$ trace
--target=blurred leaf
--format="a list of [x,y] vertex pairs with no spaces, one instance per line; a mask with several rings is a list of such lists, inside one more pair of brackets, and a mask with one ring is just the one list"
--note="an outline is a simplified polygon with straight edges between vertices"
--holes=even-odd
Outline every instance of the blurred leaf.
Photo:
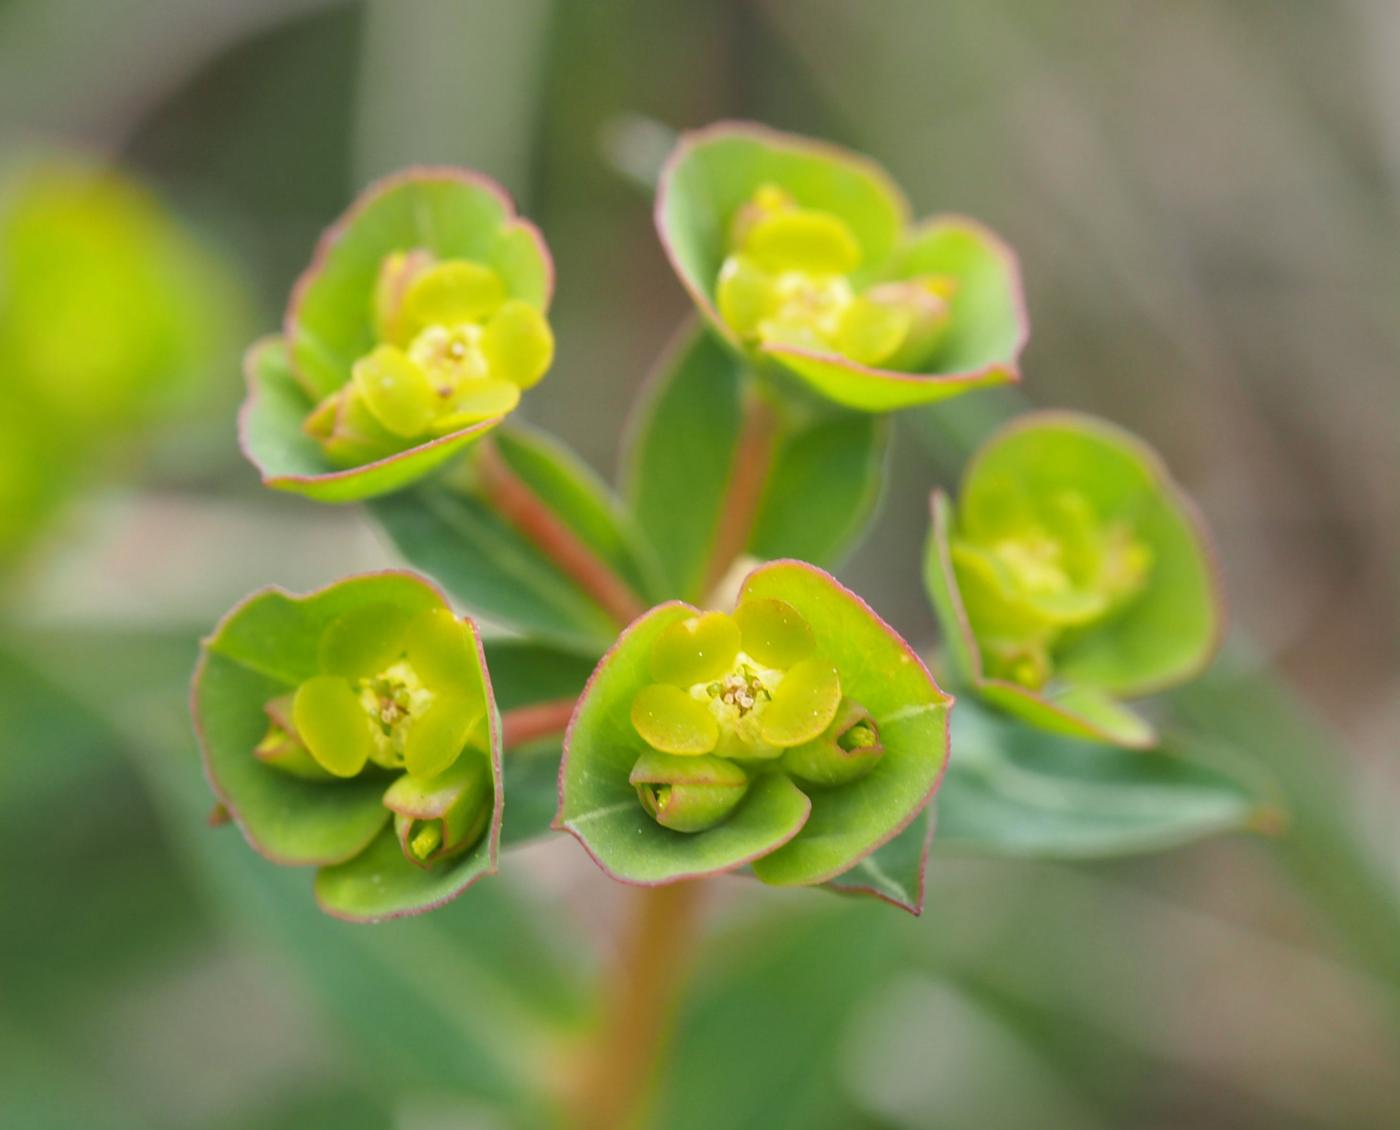
[[639,400],[629,425],[622,465],[622,489],[642,530],[649,537],[668,579],[672,594],[687,599],[700,599],[725,502],[742,425],[743,365],[698,324],[680,336],[663,357]]
[[674,1049],[656,1104],[668,1130],[845,1130],[859,1124],[842,1095],[842,1056],[850,1019],[859,1005],[898,963],[898,937],[893,916],[873,914],[867,906],[836,906],[732,929],[711,939],[694,977],[692,995],[683,1006]]
[[[486,641],[487,659],[497,703],[503,712],[537,704],[578,698],[594,668],[593,660],[526,640],[499,639]],[[507,747],[504,756],[504,789],[507,800],[502,838],[503,848],[522,843],[549,833],[558,805],[558,781],[563,732],[520,745]]]
[[953,755],[948,775],[938,795],[935,849],[1039,858],[1090,858],[1159,850],[1223,832],[1245,830],[1269,811],[1269,800],[1261,791],[1194,754],[1191,745],[1171,742],[1153,751],[1130,750],[1047,734],[979,708],[964,700],[953,709]]
[[792,557],[828,567],[837,564],[864,532],[879,499],[889,436],[888,422],[868,416],[831,410],[808,402],[783,405],[780,419],[776,405],[745,403],[744,365],[711,336],[696,328],[684,334],[662,359],[631,421],[623,467],[623,490],[663,565],[671,596],[699,600],[719,542],[737,461],[752,454],[741,450],[746,429],[772,427],[772,435],[755,435],[753,457],[770,460],[769,466],[745,466],[742,473],[761,476],[763,486],[747,539],[747,552],[764,559]]
[[835,567],[859,540],[876,511],[885,475],[890,430],[888,421],[876,416],[846,413],[823,419],[783,435],[763,494],[748,547],[751,554],[762,559],[794,558],[826,567]]

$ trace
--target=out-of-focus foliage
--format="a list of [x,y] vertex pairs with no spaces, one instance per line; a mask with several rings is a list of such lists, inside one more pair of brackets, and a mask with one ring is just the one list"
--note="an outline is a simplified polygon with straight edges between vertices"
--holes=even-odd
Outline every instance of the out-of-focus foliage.
[[12,168],[0,189],[0,438],[0,566],[11,561],[51,515],[52,510],[135,432],[188,397],[227,344],[240,304],[227,272],[148,190],[123,173],[73,156],[52,156]]
[[[0,0],[0,118],[8,151],[33,127],[108,146],[235,245],[267,311],[277,309],[316,232],[371,175],[416,160],[465,162],[499,176],[548,232],[561,272],[552,318],[569,359],[528,412],[604,469],[641,374],[688,303],[656,245],[643,197],[617,167],[651,173],[649,120],[683,128],[727,115],[757,118],[873,152],[917,199],[984,215],[1022,251],[1038,334],[1025,360],[1035,398],[1109,415],[1150,440],[1203,503],[1220,535],[1235,615],[1260,645],[1172,703],[1172,720],[1270,755],[1287,789],[1294,833],[1276,844],[1244,837],[1159,858],[1087,867],[955,860],[933,849],[928,913],[919,921],[797,892],[760,916],[737,881],[724,884],[660,1098],[675,1126],[857,1130],[1199,1126],[1205,1130],[1387,1130],[1397,1124],[1395,882],[1397,587],[1394,500],[1400,88],[1393,63],[1400,11],[1382,0],[1338,4],[999,0],[891,0],[877,21],[845,0],[428,5],[340,0]],[[531,1090],[520,1063],[499,1061],[478,1024],[489,1015],[535,1035],[579,1024],[608,885],[562,855],[512,857],[529,882],[480,886],[433,917],[363,931],[316,912],[304,876],[266,866],[227,830],[209,831],[183,712],[197,630],[268,574],[250,534],[278,541],[279,580],[305,588],[383,560],[346,515],[307,516],[262,493],[220,415],[195,476],[154,468],[122,526],[54,562],[88,589],[38,590],[29,613],[152,619],[139,636],[86,629],[4,640],[0,790],[0,1123],[44,1130],[81,1126],[181,1130],[499,1127]],[[945,485],[1001,403],[982,392],[896,442],[884,515],[841,576],[916,641],[934,638],[917,568],[932,476]],[[1282,663],[1298,689],[1261,692],[1257,670]],[[232,364],[201,376],[232,396],[240,382]],[[130,476],[106,475],[93,485],[132,492]],[[555,1063],[557,1045],[541,1037],[536,1062]]]

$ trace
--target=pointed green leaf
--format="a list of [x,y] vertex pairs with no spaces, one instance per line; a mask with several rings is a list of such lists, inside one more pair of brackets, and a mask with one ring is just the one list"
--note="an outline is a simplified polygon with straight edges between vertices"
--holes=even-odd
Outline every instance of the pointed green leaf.
[[924,904],[925,874],[928,853],[935,833],[935,803],[924,808],[908,827],[847,871],[827,882],[824,886],[841,893],[873,896],[916,915],[921,915]]
[[[670,594],[699,600],[719,532],[745,421],[745,372],[743,363],[698,327],[684,334],[660,362],[630,424],[622,468],[623,492],[663,567]],[[860,537],[876,510],[890,434],[885,422],[863,415],[806,407],[777,422],[763,488],[748,540],[748,552],[762,558],[794,557],[825,565],[835,565]]]
[[935,850],[1047,858],[1091,858],[1158,850],[1224,832],[1246,830],[1270,808],[1261,788],[1227,773],[1187,744],[1168,740],[1161,749],[1146,752],[1051,735],[961,702],[953,712],[953,762],[937,800],[938,826]]

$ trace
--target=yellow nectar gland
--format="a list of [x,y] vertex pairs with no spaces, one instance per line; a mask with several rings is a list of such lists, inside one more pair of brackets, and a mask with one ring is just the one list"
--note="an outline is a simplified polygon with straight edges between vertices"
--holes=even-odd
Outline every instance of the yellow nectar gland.
[[409,663],[401,660],[378,674],[359,681],[357,688],[358,700],[373,724],[374,745],[370,757],[376,763],[387,768],[398,768],[404,765],[404,748],[407,728],[404,721],[424,716],[436,698],[433,692],[425,687],[417,673]]

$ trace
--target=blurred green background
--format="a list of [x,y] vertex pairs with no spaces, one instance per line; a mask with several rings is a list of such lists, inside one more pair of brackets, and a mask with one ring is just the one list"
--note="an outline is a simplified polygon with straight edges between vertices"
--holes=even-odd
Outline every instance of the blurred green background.
[[[265,493],[233,442],[241,344],[271,328],[317,233],[372,176],[411,162],[465,162],[501,180],[548,235],[558,264],[558,364],[524,410],[607,473],[638,382],[687,307],[653,236],[647,183],[674,129],[740,116],[850,144],[886,162],[920,211],[966,211],[1000,230],[1022,254],[1033,326],[1025,389],[1032,400],[1104,413],[1148,437],[1202,502],[1217,533],[1240,638],[1212,677],[1174,701],[1179,717],[1269,765],[1293,819],[1287,837],[1227,839],[1153,858],[1079,866],[932,857],[926,915],[914,922],[880,906],[722,882],[661,1090],[664,1128],[1378,1128],[1400,1126],[1400,521],[1400,381],[1400,7],[1386,0],[1083,0],[1070,6],[1030,0],[476,0],[0,0],[0,164],[60,148],[119,163],[145,182],[201,243],[217,310],[184,392],[157,430],[103,426],[36,450],[55,477],[86,451],[74,498],[0,574],[0,1126],[21,1128],[518,1127],[539,1116],[538,1074],[561,1060],[560,1035],[584,1031],[619,896],[570,841],[528,849],[457,903],[424,919],[371,930],[334,924],[312,908],[308,877],[262,863],[228,830],[211,831],[183,701],[198,636],[243,593],[271,581],[302,589],[391,558],[358,514]],[[953,480],[963,452],[999,406],[993,395],[902,423],[881,521],[842,575],[909,637],[935,642],[918,570],[930,486]],[[0,453],[16,465],[37,422],[14,367],[0,373]],[[81,317],[68,328],[75,353],[103,347]]]

